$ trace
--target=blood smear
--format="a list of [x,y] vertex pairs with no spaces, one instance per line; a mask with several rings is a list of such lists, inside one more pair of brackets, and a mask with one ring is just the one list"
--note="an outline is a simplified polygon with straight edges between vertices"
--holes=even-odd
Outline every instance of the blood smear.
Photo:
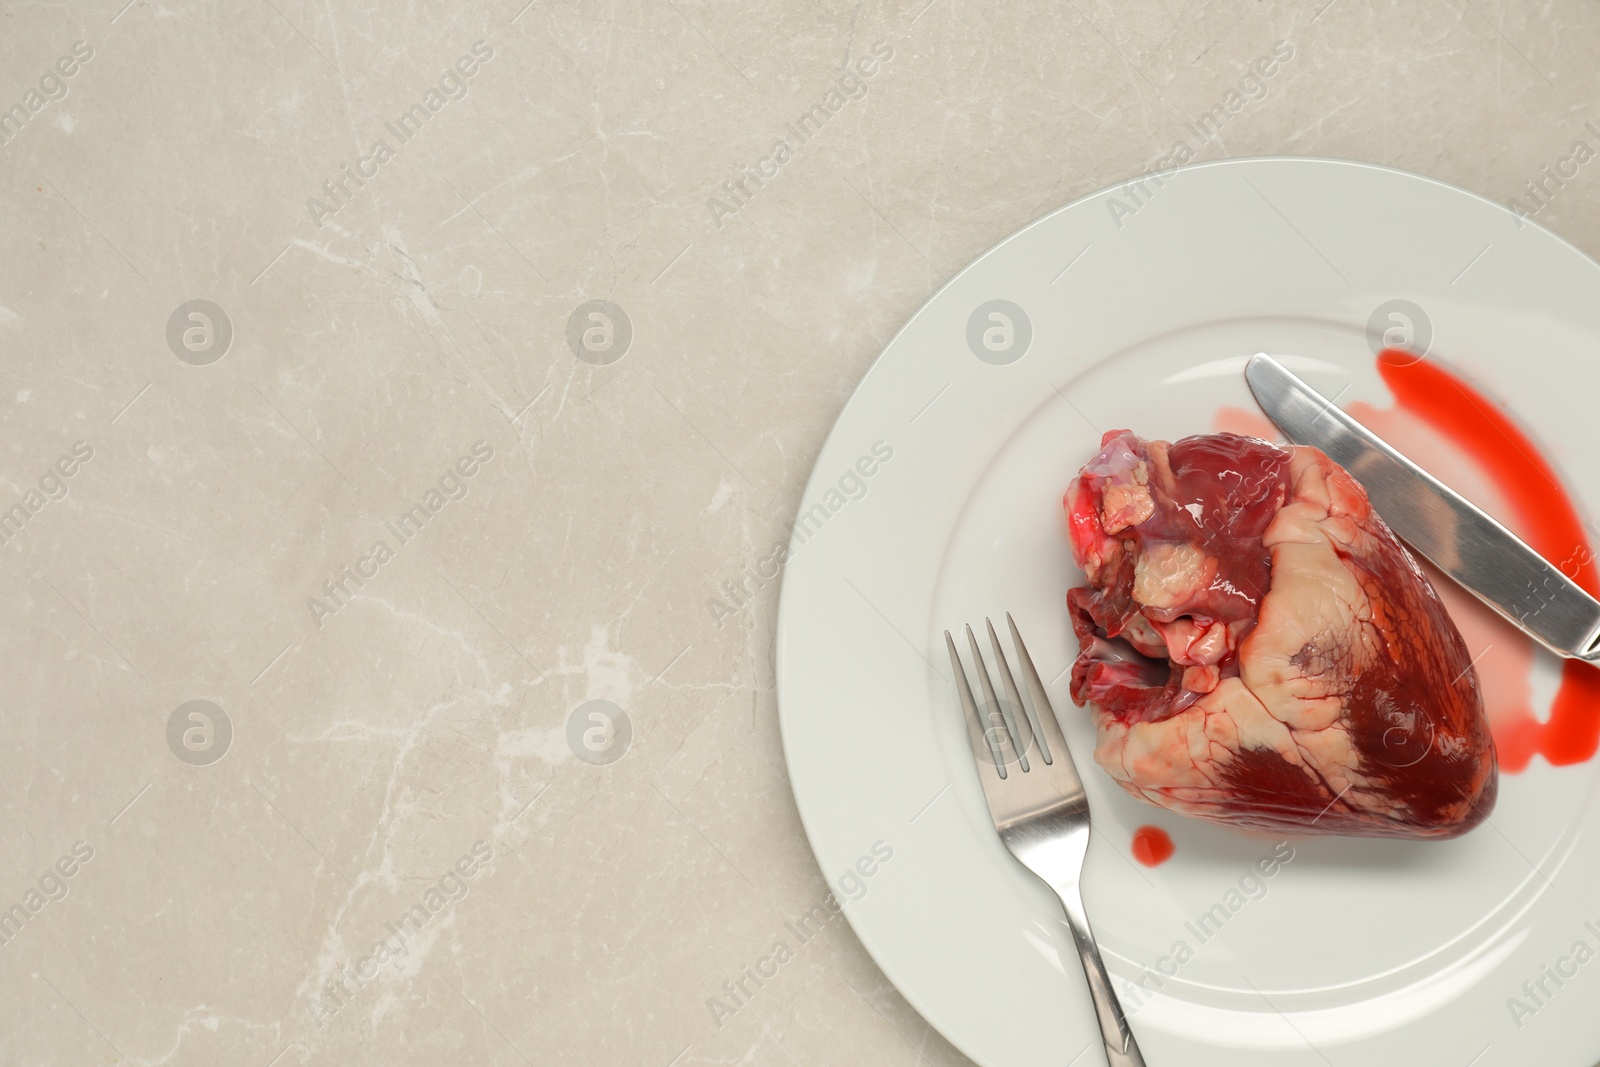
[[1141,827],[1135,832],[1132,843],[1132,850],[1134,858],[1147,867],[1156,867],[1174,855],[1175,848],[1170,836],[1163,830],[1158,827],[1146,825]]
[[[1548,461],[1533,442],[1492,401],[1442,367],[1400,350],[1387,350],[1378,356],[1378,370],[1400,406],[1446,436],[1457,450],[1473,459],[1507,502],[1506,524],[1545,558],[1590,594],[1600,595],[1594,555],[1573,502]],[[1529,708],[1490,709],[1500,768],[1512,774],[1525,769],[1537,753],[1556,766],[1588,761],[1600,747],[1600,670],[1582,661],[1566,660],[1548,722],[1540,723]]]

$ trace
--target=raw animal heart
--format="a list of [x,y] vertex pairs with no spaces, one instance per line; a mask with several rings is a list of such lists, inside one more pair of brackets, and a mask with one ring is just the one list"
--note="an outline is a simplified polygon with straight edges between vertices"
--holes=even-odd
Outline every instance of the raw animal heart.
[[1464,641],[1415,561],[1372,508],[1361,485],[1319,450],[1227,434],[1148,442],[1125,430],[1108,432],[1065,496],[1073,555],[1090,582],[1066,597],[1081,650],[1071,672],[1073,701],[1092,704],[1097,730],[1096,761],[1128,792],[1160,807],[1219,822],[1269,831],[1411,838],[1450,837],[1466,832],[1489,815],[1498,792],[1495,756],[1477,679]]

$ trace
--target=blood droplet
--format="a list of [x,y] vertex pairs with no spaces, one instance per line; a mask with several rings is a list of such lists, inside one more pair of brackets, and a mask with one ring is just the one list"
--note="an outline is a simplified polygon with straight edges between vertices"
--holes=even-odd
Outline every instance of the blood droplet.
[[1163,830],[1158,827],[1147,825],[1139,828],[1133,836],[1132,849],[1134,857],[1142,864],[1148,867],[1156,867],[1174,855],[1175,848],[1170,836]]

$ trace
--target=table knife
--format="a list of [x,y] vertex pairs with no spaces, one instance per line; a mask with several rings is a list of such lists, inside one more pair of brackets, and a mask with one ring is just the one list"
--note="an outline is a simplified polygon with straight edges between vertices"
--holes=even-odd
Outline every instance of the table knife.
[[1373,507],[1397,535],[1446,574],[1546,647],[1565,657],[1600,661],[1600,602],[1512,532],[1387,443],[1264,352],[1251,357],[1246,367],[1246,379],[1262,410],[1292,443],[1317,447],[1345,469],[1365,487]]

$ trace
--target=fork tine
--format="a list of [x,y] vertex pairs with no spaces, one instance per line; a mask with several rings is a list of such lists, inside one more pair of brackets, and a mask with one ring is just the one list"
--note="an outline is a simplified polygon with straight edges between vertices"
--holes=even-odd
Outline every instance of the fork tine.
[[965,724],[982,786],[993,810],[992,790],[996,789],[1005,777],[1005,768],[994,751],[992,739],[981,723],[973,695],[951,634],[946,629],[945,636]]
[[[1013,709],[1010,719],[1017,739],[1019,752],[1025,760],[1030,752],[1038,751],[1046,765],[1053,764],[1052,755],[1039,730],[1035,710],[1024,702],[991,621],[986,617],[985,624],[1000,677],[1008,700]],[[1022,769],[1029,770],[1025,762]]]
[[1068,783],[1073,792],[1083,793],[1083,786],[1055,713],[1029,653],[1009,611],[1006,617],[1011,637],[1031,700],[1038,713],[1039,724],[1051,750],[1060,754],[1064,757],[1052,765],[1055,773]]
[[986,732],[997,735],[994,739],[998,745],[1003,767],[1009,768],[1014,764],[1024,773],[1030,769],[1027,760],[1018,747],[1016,729],[1009,709],[997,699],[989,673],[970,625],[965,628],[988,713],[986,717]]

